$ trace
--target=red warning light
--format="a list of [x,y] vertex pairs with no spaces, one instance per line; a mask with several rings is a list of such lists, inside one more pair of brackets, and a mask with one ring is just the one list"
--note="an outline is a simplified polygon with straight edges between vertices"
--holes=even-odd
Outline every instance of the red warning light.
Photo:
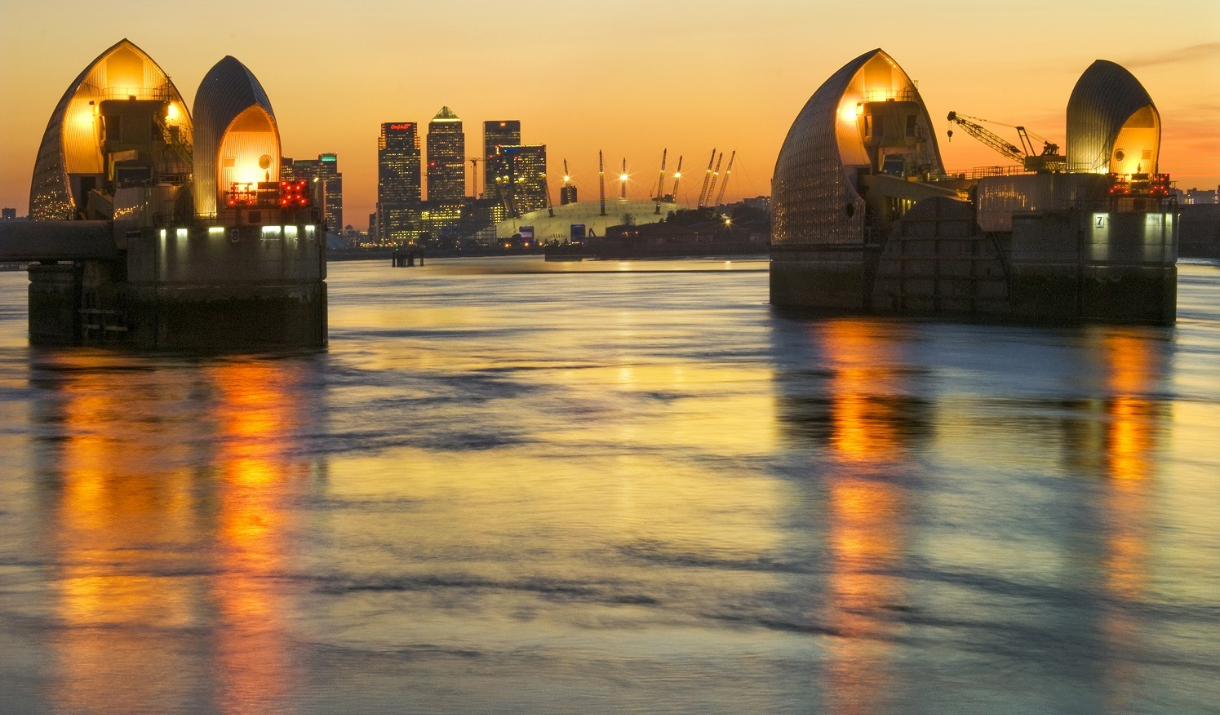
[[282,207],[294,206],[307,207],[313,204],[309,189],[310,183],[305,180],[298,180],[296,181],[281,181],[280,186],[280,201]]

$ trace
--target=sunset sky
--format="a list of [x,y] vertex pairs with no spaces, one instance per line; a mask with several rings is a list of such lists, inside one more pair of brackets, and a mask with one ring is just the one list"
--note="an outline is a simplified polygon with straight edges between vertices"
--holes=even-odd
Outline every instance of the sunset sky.
[[1001,163],[1003,158],[959,131],[951,143],[943,140],[948,110],[1026,127],[1062,144],[1066,101],[1077,78],[1094,59],[1116,60],[1137,75],[1161,110],[1163,131],[1161,170],[1171,173],[1179,188],[1215,188],[1220,182],[1220,2],[1193,0],[1166,5],[1126,0],[1010,3],[948,1],[844,3],[704,0],[598,2],[543,0],[395,3],[373,0],[263,4],[225,0],[183,6],[135,0],[102,12],[95,3],[0,1],[0,205],[26,213],[34,156],[49,115],[70,81],[100,52],[125,36],[146,51],[169,73],[189,104],[207,69],[227,53],[243,61],[261,81],[275,106],[285,157],[307,158],[336,151],[345,180],[345,221],[363,229],[376,199],[376,139],[381,121],[427,121],[445,104],[465,121],[467,156],[479,155],[483,119],[521,119],[525,143],[546,143],[552,178],[560,176],[564,157],[584,198],[595,198],[597,151],[605,150],[609,174],[626,156],[632,178],[628,194],[643,198],[654,188],[662,149],[668,147],[671,173],[678,155],[685,156],[682,199],[693,204],[711,148],[739,152],[726,199],[767,194],[774,162],[787,129],[806,100],[831,73],[862,52],[881,46],[916,80],[940,134],[946,166],[952,170]]

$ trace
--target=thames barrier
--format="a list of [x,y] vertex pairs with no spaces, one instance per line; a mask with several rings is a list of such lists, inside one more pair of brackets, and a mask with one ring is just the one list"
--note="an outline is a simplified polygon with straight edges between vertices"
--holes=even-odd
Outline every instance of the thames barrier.
[[[1023,132],[1021,149],[952,111],[947,118],[1021,164],[965,173],[946,172],[929,113],[914,82],[888,54],[877,48],[844,65],[817,89],[795,120],[780,150],[772,180],[771,303],[779,309],[1025,321],[1175,322],[1179,221],[1167,174],[1159,173],[1160,115],[1147,92],[1130,71],[1101,59],[1085,70],[1068,99],[1066,153],[1047,141],[1040,150]],[[169,76],[143,51],[124,39],[101,54],[72,82],[52,113],[37,155],[30,195],[30,222],[0,224],[0,261],[29,261],[29,333],[31,344],[120,344],[150,348],[315,347],[327,344],[326,249],[319,188],[308,181],[280,180],[280,138],[272,104],[260,83],[240,61],[226,56],[206,74],[189,111]]]
[[304,181],[280,181],[280,138],[272,104],[258,80],[239,60],[226,56],[204,76],[190,111],[168,75],[142,49],[125,39],[103,52],[74,79],[51,115],[37,155],[30,196],[30,221],[0,224],[0,261],[29,261],[29,334],[31,345],[122,344],[143,348],[192,349],[315,347],[327,344],[325,233],[315,206],[314,187]]
[[[1005,153],[1024,160],[1020,166],[960,174],[946,173],[928,111],[915,84],[889,54],[877,48],[852,60],[823,83],[800,112],[783,143],[772,181],[773,226],[770,295],[775,306],[823,312],[942,316],[1041,322],[1091,320],[1172,324],[1175,320],[1178,224],[1168,176],[1158,172],[1161,118],[1150,96],[1130,71],[1100,59],[1083,72],[1068,101],[1066,156],[1053,144],[1021,150],[981,134]],[[961,121],[968,131],[981,129],[976,123]]]

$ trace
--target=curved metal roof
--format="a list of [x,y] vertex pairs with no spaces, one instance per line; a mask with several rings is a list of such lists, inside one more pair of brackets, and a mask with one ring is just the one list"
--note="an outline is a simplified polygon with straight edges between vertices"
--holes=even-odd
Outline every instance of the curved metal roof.
[[56,106],[49,120],[38,151],[31,186],[29,215],[32,220],[66,220],[75,218],[77,205],[72,194],[69,174],[101,174],[103,169],[99,131],[95,120],[88,118],[99,101],[134,96],[140,99],[164,99],[175,102],[182,107],[182,116],[178,123],[183,139],[189,143],[191,132],[191,119],[182,97],[168,76],[148,54],[125,38],[101,53],[72,81]]
[[879,48],[863,54],[849,62],[828,78],[809,99],[793,123],[780,150],[772,180],[773,242],[777,244],[860,243],[864,236],[865,202],[854,187],[856,166],[868,166],[870,162],[854,123],[845,129],[838,116],[845,97],[854,94],[865,100],[876,92],[889,98],[897,94],[914,99],[919,105],[923,134],[927,138],[920,159],[938,173],[944,171],[930,117],[912,81],[889,55]]
[[225,133],[236,118],[251,107],[257,107],[265,112],[276,135],[277,157],[279,143],[278,128],[269,98],[256,77],[238,59],[227,55],[210,69],[201,82],[194,101],[195,133],[194,168],[194,199],[196,215],[211,215],[216,213],[218,196],[217,175],[219,154]]
[[[1125,67],[1106,60],[1097,60],[1085,70],[1074,87],[1067,106],[1066,128],[1067,134],[1067,160],[1071,170],[1089,172],[1108,170],[1111,152],[1120,131],[1131,115],[1149,106],[1159,122],[1159,114],[1149,94],[1138,80]],[[1156,143],[1159,149],[1159,129]]]

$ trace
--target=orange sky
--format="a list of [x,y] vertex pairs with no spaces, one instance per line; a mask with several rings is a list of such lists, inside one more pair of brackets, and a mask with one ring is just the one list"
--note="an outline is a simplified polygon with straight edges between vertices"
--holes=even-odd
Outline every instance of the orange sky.
[[220,0],[177,12],[163,2],[125,1],[129,19],[107,18],[94,3],[0,3],[0,204],[26,213],[33,160],[48,116],[68,84],[95,55],[125,36],[144,49],[169,73],[189,104],[204,73],[226,53],[239,58],[262,80],[277,113],[285,155],[301,159],[334,150],[345,177],[345,221],[363,229],[376,196],[376,138],[380,121],[427,121],[446,103],[466,122],[468,157],[479,154],[483,119],[521,119],[525,143],[547,143],[551,176],[559,177],[565,156],[584,199],[596,196],[596,151],[605,150],[609,175],[626,156],[632,178],[628,195],[647,197],[655,186],[662,148],[669,147],[671,172],[678,154],[686,156],[681,198],[693,204],[711,147],[739,152],[726,199],[767,194],[775,159],[788,127],[809,95],[838,67],[865,51],[882,46],[915,79],[942,136],[941,149],[950,170],[1001,163],[1002,158],[961,132],[944,142],[948,110],[1027,127],[1062,144],[1065,104],[1077,77],[1096,58],[1124,63],[1143,82],[1161,111],[1164,130],[1161,169],[1172,174],[1179,188],[1216,188],[1220,175],[1220,2],[1191,0],[1163,7],[1129,0],[1009,3],[989,5],[943,0],[827,4],[776,0],[585,3],[578,0],[530,0],[426,4],[360,0],[267,5]]

